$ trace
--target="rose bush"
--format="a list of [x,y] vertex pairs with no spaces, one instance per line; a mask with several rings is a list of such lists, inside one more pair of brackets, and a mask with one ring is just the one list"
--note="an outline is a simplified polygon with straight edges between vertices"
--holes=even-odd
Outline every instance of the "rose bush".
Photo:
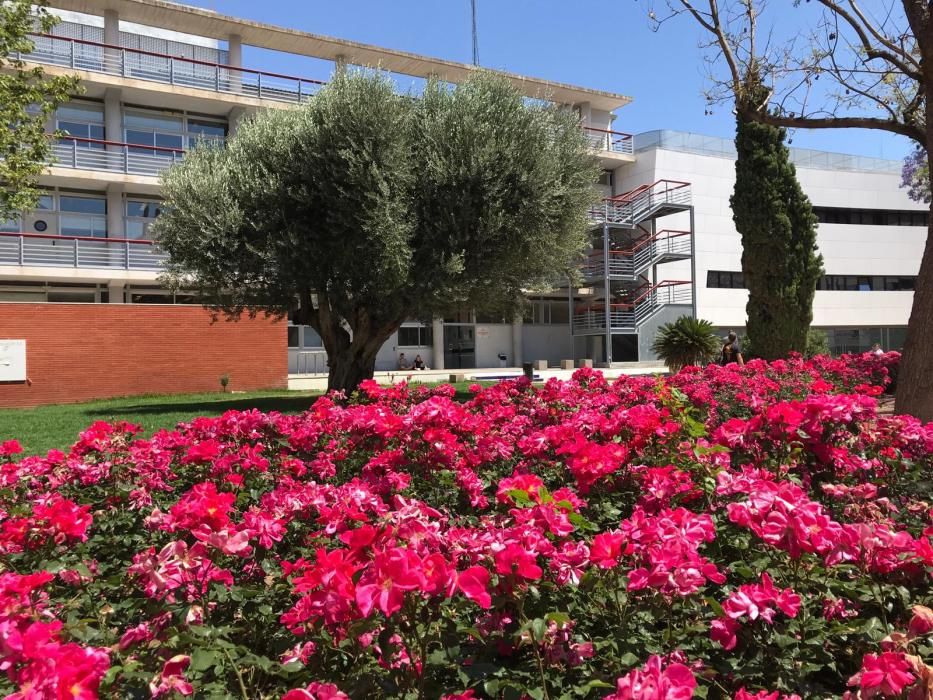
[[899,357],[890,354],[686,369],[671,378],[623,378],[611,384],[591,369],[535,389],[522,379],[475,391],[469,402],[456,402],[451,388],[364,387],[350,400],[328,395],[300,416],[239,412],[199,419],[141,440],[133,425],[96,423],[66,453],[22,457],[12,442],[0,447],[0,687],[10,698],[203,697],[322,699],[349,697],[743,699],[933,698],[931,582],[933,567],[933,424],[877,414],[876,401]]

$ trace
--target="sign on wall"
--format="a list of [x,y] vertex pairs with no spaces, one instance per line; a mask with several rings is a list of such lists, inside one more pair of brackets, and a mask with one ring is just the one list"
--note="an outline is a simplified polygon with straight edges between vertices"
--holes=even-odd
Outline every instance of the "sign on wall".
[[490,332],[488,328],[479,325],[476,329],[476,337],[485,339],[490,336]]
[[25,382],[27,378],[26,369],[26,339],[8,340],[0,339],[0,382]]

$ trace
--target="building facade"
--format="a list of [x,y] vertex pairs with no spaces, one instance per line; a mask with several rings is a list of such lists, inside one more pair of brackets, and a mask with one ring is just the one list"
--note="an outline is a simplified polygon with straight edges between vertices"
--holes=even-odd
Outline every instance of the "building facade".
[[[73,304],[93,334],[93,305],[119,305],[163,307],[192,305],[193,297],[165,290],[157,280],[164,256],[149,236],[149,225],[160,214],[159,174],[183,157],[186,149],[199,140],[222,141],[235,133],[239,119],[259,109],[288,109],[314,96],[331,69],[317,64],[318,75],[303,77],[259,70],[243,57],[273,50],[291,55],[297,64],[311,59],[381,67],[397,75],[462,81],[473,66],[261,24],[160,0],[57,0],[52,11],[64,20],[48,35],[35,35],[35,51],[21,58],[52,73],[78,74],[83,92],[58,110],[47,130],[66,134],[54,144],[55,159],[39,183],[46,189],[36,210],[0,224],[0,337],[14,332],[3,314],[17,304]],[[614,130],[615,112],[631,101],[626,96],[504,73],[528,97],[550,99],[575,110],[604,171],[600,186],[606,199],[591,211],[592,247],[582,265],[581,285],[531,299],[522,319],[493,318],[465,310],[431,323],[407,322],[380,351],[376,369],[395,369],[398,353],[419,354],[434,368],[512,367],[529,360],[592,359],[601,363],[651,359],[650,347],[657,325],[684,313],[699,315],[722,327],[742,328],[746,295],[741,284],[739,239],[729,213],[734,153],[727,141],[671,132],[654,132],[633,136]],[[858,349],[877,341],[892,349],[902,344],[925,233],[926,214],[898,188],[898,163],[797,151],[798,173],[821,216],[820,245],[828,270],[815,304],[815,325],[829,330],[836,350]],[[326,372],[326,355],[313,328],[283,324],[256,324],[256,332],[280,335],[282,374]],[[223,371],[222,361],[204,372]]]

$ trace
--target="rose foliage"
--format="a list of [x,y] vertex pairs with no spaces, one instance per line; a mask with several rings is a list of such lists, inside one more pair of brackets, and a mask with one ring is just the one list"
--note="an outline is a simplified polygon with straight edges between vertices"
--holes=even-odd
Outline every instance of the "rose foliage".
[[381,388],[370,382],[349,399],[330,394],[298,417],[246,411],[198,419],[142,440],[133,425],[96,423],[65,453],[23,457],[14,441],[0,447],[0,691],[15,699],[120,697],[359,698],[561,698],[786,700],[829,697],[930,699],[933,695],[933,600],[932,424],[877,413],[877,400],[899,358],[893,355],[749,363],[744,367],[688,367],[671,378],[629,377],[610,384],[592,369],[536,389],[522,379],[475,391],[470,401],[457,402],[451,386]]

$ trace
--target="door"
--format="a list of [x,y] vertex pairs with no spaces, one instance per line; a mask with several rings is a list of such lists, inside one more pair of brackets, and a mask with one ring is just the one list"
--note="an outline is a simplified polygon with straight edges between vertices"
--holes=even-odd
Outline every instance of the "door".
[[445,368],[452,369],[466,369],[475,368],[475,328],[471,325],[444,325],[444,356]]

